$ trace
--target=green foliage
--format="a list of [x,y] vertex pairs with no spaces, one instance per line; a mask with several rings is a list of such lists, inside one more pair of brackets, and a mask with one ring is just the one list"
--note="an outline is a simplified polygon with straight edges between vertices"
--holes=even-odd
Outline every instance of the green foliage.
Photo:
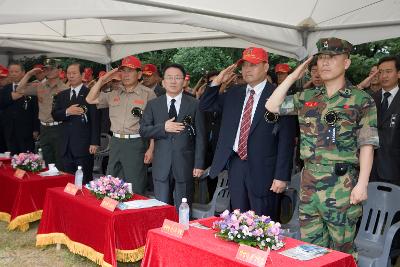
[[172,58],[174,63],[178,63],[183,65],[188,73],[190,73],[191,77],[191,83],[194,84],[204,75],[205,75],[207,71],[211,71],[215,70],[219,71],[236,62],[240,57],[241,53],[241,49],[230,48],[204,47],[198,48],[182,48],[178,49],[177,53]]
[[[161,72],[164,66],[172,62],[182,64],[191,76],[191,84],[194,85],[200,77],[208,71],[216,70],[220,71],[231,64],[235,62],[241,57],[243,49],[235,48],[204,47],[188,48],[181,48],[153,51],[142,53],[137,55],[141,60],[143,64],[151,63],[156,65]],[[354,50],[351,56],[352,63],[346,75],[354,85],[366,78],[373,64],[376,64],[380,58],[389,55],[400,55],[400,38],[384,40],[354,46]],[[279,63],[288,63],[293,70],[298,64],[297,60],[270,53],[269,55],[270,73],[274,78],[274,66]],[[96,78],[99,71],[105,70],[105,66],[97,63],[84,60],[69,58],[62,58],[62,65],[64,71],[69,64],[76,61],[82,63],[84,67],[89,67],[93,68]],[[43,62],[44,56],[37,58],[25,58],[22,62],[27,70],[31,69],[34,64]],[[121,60],[112,63],[112,67],[119,67]]]
[[371,58],[366,57],[368,56],[357,54],[353,54],[355,55],[351,55],[350,60],[351,58],[351,64],[349,68],[346,73],[347,78],[355,85],[359,83],[366,78],[369,74],[371,67],[378,62],[378,59],[373,57]]
[[174,62],[173,61],[173,57],[178,51],[178,49],[168,49],[166,50],[161,50],[146,52],[138,55],[138,57],[142,62],[143,66],[145,64],[153,64],[157,66],[160,72],[167,64]]

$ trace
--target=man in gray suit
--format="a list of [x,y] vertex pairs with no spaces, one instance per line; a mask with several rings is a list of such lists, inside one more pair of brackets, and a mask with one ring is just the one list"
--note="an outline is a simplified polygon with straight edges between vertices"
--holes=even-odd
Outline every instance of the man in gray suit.
[[188,199],[189,204],[192,204],[193,190],[193,177],[200,177],[203,173],[206,142],[204,120],[203,115],[198,109],[198,101],[194,98],[183,94],[183,87],[185,72],[183,66],[176,64],[170,64],[164,68],[163,75],[163,86],[166,90],[166,94],[159,97],[148,102],[143,114],[140,124],[140,135],[144,138],[151,138],[155,140],[152,170],[155,197],[161,201],[172,204],[172,197],[177,208],[180,204],[183,197]]

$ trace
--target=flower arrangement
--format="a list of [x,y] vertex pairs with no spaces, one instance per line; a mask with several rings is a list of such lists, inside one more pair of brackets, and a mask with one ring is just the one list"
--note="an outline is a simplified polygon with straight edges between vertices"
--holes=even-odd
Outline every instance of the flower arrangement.
[[281,230],[281,226],[280,223],[272,221],[268,216],[257,216],[254,211],[249,211],[242,213],[237,209],[231,213],[226,209],[220,216],[222,220],[214,222],[213,228],[218,230],[217,236],[225,240],[231,241],[250,246],[259,248],[263,250],[268,247],[274,250],[278,250],[284,246],[284,243],[280,234]]
[[102,199],[106,197],[109,197],[118,201],[122,201],[130,199],[132,197],[132,193],[129,192],[129,187],[128,183],[125,183],[121,178],[111,176],[110,174],[106,176],[102,176],[92,181],[88,184],[88,188],[98,199]]
[[16,168],[31,172],[38,172],[42,170],[43,170],[43,161],[38,154],[34,154],[34,153],[29,152],[27,153],[22,153],[14,155],[11,160],[11,164],[14,169]]

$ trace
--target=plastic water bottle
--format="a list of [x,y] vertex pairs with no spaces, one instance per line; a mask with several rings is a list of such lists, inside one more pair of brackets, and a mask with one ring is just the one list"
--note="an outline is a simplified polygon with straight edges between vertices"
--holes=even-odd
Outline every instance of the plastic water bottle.
[[179,207],[179,223],[183,225],[185,228],[185,230],[188,230],[189,228],[189,217],[190,209],[186,198],[182,198],[182,202]]
[[82,167],[80,166],[78,166],[78,168],[75,174],[75,184],[78,188],[79,189],[81,190],[82,188],[83,174]]
[[39,159],[41,160],[42,164],[42,168],[44,169],[46,167],[45,162],[43,157],[43,153],[41,148],[39,148],[38,151]]

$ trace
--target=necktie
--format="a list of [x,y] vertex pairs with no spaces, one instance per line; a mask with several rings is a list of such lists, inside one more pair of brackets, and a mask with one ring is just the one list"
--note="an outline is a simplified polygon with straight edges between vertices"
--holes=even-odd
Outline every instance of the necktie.
[[177,118],[177,113],[174,103],[175,105],[176,100],[175,99],[171,99],[171,101],[169,111],[169,117],[170,119],[174,117],[175,117],[175,121]]
[[384,113],[385,113],[389,106],[388,99],[391,95],[391,93],[389,92],[385,92],[384,94],[384,98],[381,104],[381,114],[383,118]]
[[76,92],[73,88],[72,90],[72,94],[71,101],[72,103],[76,103],[77,99]]
[[237,152],[239,156],[242,160],[246,160],[247,158],[247,144],[251,123],[251,118],[253,105],[254,101],[254,97],[255,91],[251,89],[250,94],[250,95],[245,105],[245,106],[240,127],[240,132],[239,139],[238,152]]
[[18,84],[13,84],[13,92],[16,92],[16,90],[18,86]]

